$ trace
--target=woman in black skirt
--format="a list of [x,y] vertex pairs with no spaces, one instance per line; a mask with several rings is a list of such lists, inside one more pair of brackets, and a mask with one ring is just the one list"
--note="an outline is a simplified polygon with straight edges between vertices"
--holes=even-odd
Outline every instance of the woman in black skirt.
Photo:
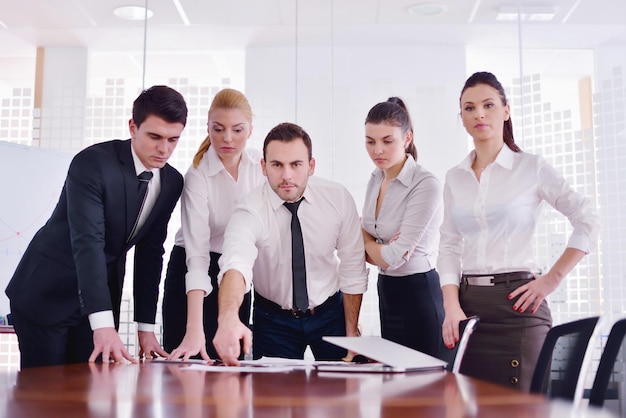
[[[217,329],[218,303],[217,276],[219,272],[218,260],[221,255],[224,230],[237,203],[252,190],[265,181],[260,165],[261,151],[245,147],[252,132],[252,111],[248,99],[238,90],[227,88],[219,91],[215,96],[208,111],[207,136],[200,146],[185,176],[185,183],[181,199],[181,228],[177,233],[168,264],[164,287],[163,308],[163,346],[170,355],[168,359],[187,358],[198,355],[205,360],[218,358],[212,341]],[[245,296],[239,312],[242,323],[249,324],[251,297],[249,291]]]
[[[589,200],[572,190],[567,181],[540,157],[523,152],[514,142],[510,111],[503,87],[492,73],[480,72],[472,75],[466,82],[460,97],[461,116],[464,126],[473,139],[474,148],[462,162],[447,172],[444,188],[444,211],[438,265],[444,300],[445,317],[442,329],[444,344],[451,349],[459,339],[458,323],[469,315],[480,316],[480,324],[470,340],[460,373],[528,391],[541,346],[553,321],[545,299],[593,247],[599,228],[597,212]],[[568,218],[573,228],[567,247],[546,274],[537,274],[538,269],[532,258],[532,239],[543,200]]]
[[417,154],[413,139],[413,130],[408,112],[402,100],[393,96],[385,102],[378,103],[368,113],[365,125],[365,136],[366,148],[376,167],[368,183],[362,217],[363,231],[367,260],[379,267],[378,290],[382,337],[434,356],[440,355],[442,347],[441,328],[443,318],[443,302],[438,273],[434,267],[439,236],[438,231],[443,215],[441,184],[436,177],[416,162]]

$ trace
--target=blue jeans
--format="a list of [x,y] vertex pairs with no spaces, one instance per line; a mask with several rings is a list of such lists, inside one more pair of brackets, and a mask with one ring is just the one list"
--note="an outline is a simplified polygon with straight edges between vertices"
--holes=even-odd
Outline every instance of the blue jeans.
[[341,292],[331,303],[325,303],[322,309],[316,309],[312,315],[296,318],[289,310],[273,309],[268,309],[255,301],[253,315],[253,357],[257,359],[264,356],[298,359],[303,359],[306,348],[309,345],[316,360],[340,360],[348,354],[346,350],[322,340],[322,336],[345,336],[345,317]]

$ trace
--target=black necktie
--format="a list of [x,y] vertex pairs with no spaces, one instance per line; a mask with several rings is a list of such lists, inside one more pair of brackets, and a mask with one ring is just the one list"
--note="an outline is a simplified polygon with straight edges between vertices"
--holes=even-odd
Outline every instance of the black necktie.
[[137,196],[137,202],[141,202],[138,207],[139,208],[134,225],[128,238],[131,239],[135,233],[138,225],[139,219],[145,203],[147,195],[148,185],[154,174],[150,171],[144,171],[137,176],[139,182]]
[[285,202],[284,204],[292,214],[291,226],[292,240],[292,268],[293,290],[293,308],[303,312],[308,310],[309,303],[306,282],[306,275],[305,258],[302,233],[300,222],[297,215],[297,211],[302,199],[294,203]]

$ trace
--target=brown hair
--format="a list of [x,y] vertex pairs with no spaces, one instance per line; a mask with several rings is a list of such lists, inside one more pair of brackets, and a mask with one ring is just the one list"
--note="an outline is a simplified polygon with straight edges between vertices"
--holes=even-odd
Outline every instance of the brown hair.
[[[215,96],[208,111],[209,119],[212,111],[218,109],[237,109],[243,112],[249,120],[251,122],[253,115],[251,107],[245,95],[239,91],[231,88],[227,88],[218,92]],[[196,169],[211,144],[210,135],[208,135],[201,144],[193,159],[193,165]]]
[[[467,79],[461,92],[460,102],[463,94],[466,90],[479,84],[485,84],[497,90],[501,99],[503,105],[506,106],[507,104],[506,94],[502,85],[492,73],[488,72],[476,72]],[[514,152],[522,152],[521,148],[514,142],[513,130],[511,117],[509,116],[508,120],[504,121],[503,135],[504,143]]]
[[[401,99],[397,97],[391,97],[385,102],[381,102],[372,107],[368,113],[365,120],[365,124],[369,123],[378,124],[382,123],[398,127],[400,127],[405,136],[409,131],[413,135],[413,127],[407,107]],[[406,152],[412,155],[415,160],[417,160],[417,152],[413,138],[406,149]]]
[[268,144],[272,141],[290,142],[295,140],[301,138],[308,150],[308,156],[310,161],[312,157],[312,142],[310,137],[306,131],[298,125],[292,123],[284,122],[271,129],[264,140],[263,151],[263,158],[266,159],[266,151]]

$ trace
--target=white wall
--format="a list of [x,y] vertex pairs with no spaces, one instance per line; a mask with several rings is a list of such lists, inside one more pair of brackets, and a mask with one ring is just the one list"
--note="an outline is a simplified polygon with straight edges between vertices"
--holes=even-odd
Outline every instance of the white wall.
[[[269,130],[278,123],[288,121],[301,125],[312,138],[317,175],[340,182],[350,190],[360,213],[363,203],[366,185],[374,166],[365,150],[364,121],[370,107],[392,96],[403,98],[411,114],[420,163],[437,175],[442,182],[448,169],[459,162],[467,153],[467,136],[458,118],[458,95],[465,79],[465,49],[461,46],[442,47],[428,46],[379,46],[375,47],[299,47],[296,55],[293,47],[256,47],[248,49],[246,55],[246,92],[255,112],[254,135],[260,142],[250,144],[261,149],[263,140]],[[377,270],[374,266],[370,271],[369,290],[364,296],[360,319],[364,335],[380,335],[377,292],[376,288]]]
[[254,108],[256,137],[262,140],[271,127],[282,121],[295,122],[302,126],[312,138],[314,155],[317,161],[316,174],[342,183],[352,191],[360,211],[367,179],[374,166],[364,149],[364,121],[369,108],[393,95],[404,99],[412,118],[420,163],[433,172],[443,181],[446,170],[458,163],[467,153],[466,134],[458,119],[458,95],[466,77],[464,48],[460,46],[445,47],[425,46],[399,47],[336,47],[331,50],[324,47],[300,47],[296,57],[293,47],[260,47],[248,48],[246,56],[246,92]]

